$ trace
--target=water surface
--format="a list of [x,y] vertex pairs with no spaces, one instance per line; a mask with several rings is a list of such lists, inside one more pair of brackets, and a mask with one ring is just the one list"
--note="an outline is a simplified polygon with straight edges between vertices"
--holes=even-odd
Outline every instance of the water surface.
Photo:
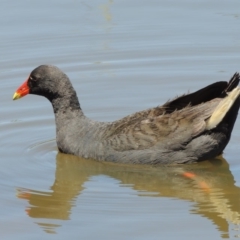
[[16,102],[11,100],[14,91],[25,80],[32,69],[41,64],[55,64],[68,74],[78,94],[83,110],[88,117],[101,121],[113,121],[134,112],[162,104],[169,99],[188,91],[192,91],[216,81],[229,79],[236,71],[240,71],[240,1],[140,1],[95,0],[91,1],[47,1],[35,2],[24,0],[20,2],[2,1],[0,12],[1,25],[0,38],[1,63],[0,68],[1,105],[0,126],[1,135],[0,206],[0,232],[4,239],[66,239],[67,237],[89,239],[175,239],[180,237],[186,239],[201,239],[240,238],[240,180],[239,143],[240,119],[236,122],[230,143],[227,147],[222,158],[188,166],[163,167],[129,166],[101,163],[58,153],[55,138],[55,129],[54,118],[50,104],[43,98],[36,96],[28,96]]

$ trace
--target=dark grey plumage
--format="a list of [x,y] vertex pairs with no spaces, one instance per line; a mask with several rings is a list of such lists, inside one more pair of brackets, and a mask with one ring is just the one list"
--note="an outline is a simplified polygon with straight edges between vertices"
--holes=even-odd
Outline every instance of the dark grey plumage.
[[67,76],[55,66],[46,65],[42,65],[33,70],[29,77],[28,84],[30,90],[30,94],[36,94],[46,97],[52,104],[55,115],[56,127],[56,138],[58,147],[61,152],[98,160],[125,163],[152,164],[164,163],[165,164],[194,162],[209,159],[221,154],[229,141],[231,134],[237,115],[240,104],[240,100],[239,95],[240,91],[237,86],[239,82],[239,75],[237,72],[229,82],[217,82],[206,87],[196,92],[179,97],[166,103],[162,106],[135,113],[122,119],[110,123],[93,121],[86,117],[82,111],[75,91]]

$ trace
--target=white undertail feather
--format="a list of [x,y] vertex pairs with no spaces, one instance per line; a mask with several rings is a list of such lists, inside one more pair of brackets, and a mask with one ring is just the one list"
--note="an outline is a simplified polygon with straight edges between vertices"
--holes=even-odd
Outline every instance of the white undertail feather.
[[211,116],[206,122],[206,130],[210,130],[216,127],[223,119],[234,103],[239,96],[240,94],[240,88],[238,87],[237,87],[229,93],[228,94],[218,105]]

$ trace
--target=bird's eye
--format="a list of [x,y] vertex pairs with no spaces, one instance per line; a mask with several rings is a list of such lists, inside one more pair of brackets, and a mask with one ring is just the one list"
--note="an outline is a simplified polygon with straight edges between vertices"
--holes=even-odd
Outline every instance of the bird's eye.
[[36,77],[32,76],[30,76],[29,79],[31,81],[36,81],[37,80]]

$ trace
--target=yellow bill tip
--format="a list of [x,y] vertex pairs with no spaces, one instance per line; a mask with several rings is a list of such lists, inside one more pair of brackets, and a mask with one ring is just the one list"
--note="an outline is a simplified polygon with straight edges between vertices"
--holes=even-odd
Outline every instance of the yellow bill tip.
[[21,96],[19,93],[15,92],[13,96],[13,100],[16,100],[22,97]]

